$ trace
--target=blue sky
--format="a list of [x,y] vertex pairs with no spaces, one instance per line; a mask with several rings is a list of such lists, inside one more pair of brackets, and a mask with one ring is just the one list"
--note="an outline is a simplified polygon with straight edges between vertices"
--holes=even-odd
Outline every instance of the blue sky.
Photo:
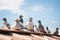
[[48,26],[51,31],[53,30],[54,31],[56,27],[59,27],[60,29],[60,0],[0,0],[0,27],[2,26],[2,20],[1,19],[4,17],[6,17],[8,21],[9,24],[10,22],[10,26],[12,24],[15,19],[17,19],[20,14],[21,14],[25,17],[23,17],[24,19],[24,23],[25,25],[28,20],[30,16],[31,17],[32,17],[35,24],[37,24],[37,21],[40,20],[42,21],[42,25],[44,25],[44,27]]

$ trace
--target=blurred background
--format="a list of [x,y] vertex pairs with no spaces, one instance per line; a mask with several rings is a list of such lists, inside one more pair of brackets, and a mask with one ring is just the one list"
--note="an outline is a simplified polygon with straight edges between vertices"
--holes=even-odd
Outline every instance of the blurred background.
[[27,21],[28,21],[29,17],[32,17],[33,19],[34,24],[37,25],[38,25],[37,21],[40,20],[41,20],[42,24],[46,30],[46,26],[48,26],[48,28],[52,31],[50,32],[55,31],[55,30],[58,26],[59,30],[59,35],[60,33],[60,0],[0,0],[0,28],[2,28],[2,18],[6,17],[9,24],[10,24],[11,26],[15,19],[16,19],[20,16],[18,15],[23,15],[24,23],[25,26]]

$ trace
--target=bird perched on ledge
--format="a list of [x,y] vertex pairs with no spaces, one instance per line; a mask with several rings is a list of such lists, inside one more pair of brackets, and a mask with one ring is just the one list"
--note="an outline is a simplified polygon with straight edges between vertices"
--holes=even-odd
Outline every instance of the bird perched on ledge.
[[39,23],[38,28],[38,32],[46,33],[44,28],[43,25],[42,25],[40,20],[36,22],[38,22]]
[[17,30],[22,31],[24,27],[23,22],[23,18],[22,17],[24,16],[20,15],[19,18],[14,21],[13,26],[12,24],[13,29]]
[[2,27],[4,29],[10,29],[10,24],[8,23],[6,18],[1,19],[3,20]]
[[51,33],[48,27],[46,27],[46,33]]
[[34,24],[31,17],[30,16],[29,20],[26,25],[27,26],[27,30],[31,32],[35,31],[34,30]]
[[57,26],[55,33],[54,31],[53,35],[58,35],[59,31],[58,33],[59,28]]

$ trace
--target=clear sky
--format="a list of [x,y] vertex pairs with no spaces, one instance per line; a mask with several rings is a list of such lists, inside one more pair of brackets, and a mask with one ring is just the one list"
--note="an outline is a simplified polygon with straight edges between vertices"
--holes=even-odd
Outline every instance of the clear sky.
[[[37,21],[40,20],[42,21],[42,26],[43,24],[45,28],[47,25],[52,32],[53,29],[53,31],[57,28],[55,27],[59,27],[60,29],[60,0],[0,0],[0,28],[2,25],[2,18],[5,17],[7,18],[8,22],[9,24],[10,22],[10,26],[12,24],[15,19],[17,19],[20,14],[21,14],[25,17],[23,17],[24,19],[24,23],[25,25],[28,20],[30,16],[31,17],[32,17],[35,25],[36,23],[37,25]],[[60,30],[59,29],[59,31],[60,31]]]

